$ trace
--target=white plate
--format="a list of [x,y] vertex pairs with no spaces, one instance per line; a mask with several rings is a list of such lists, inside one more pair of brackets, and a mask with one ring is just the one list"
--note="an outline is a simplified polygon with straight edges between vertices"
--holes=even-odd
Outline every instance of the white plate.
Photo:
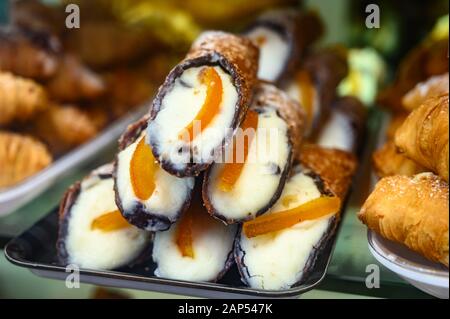
[[428,260],[404,246],[400,244],[390,241],[370,230],[369,229],[368,236],[369,250],[376,259],[383,265],[390,270],[394,272],[417,288],[429,294],[438,298],[449,298],[449,272],[447,268],[441,264],[432,262]]

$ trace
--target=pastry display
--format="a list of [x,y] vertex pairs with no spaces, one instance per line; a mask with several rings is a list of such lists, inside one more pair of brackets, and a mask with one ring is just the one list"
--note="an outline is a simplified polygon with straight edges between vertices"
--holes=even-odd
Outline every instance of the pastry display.
[[447,34],[438,38],[431,36],[408,54],[400,65],[395,82],[379,95],[379,101],[393,113],[386,132],[386,141],[373,155],[373,165],[376,173],[380,179],[363,205],[358,215],[359,219],[370,229],[386,239],[403,245],[429,260],[444,265],[448,268],[448,238],[449,208],[448,204],[449,144],[449,109],[448,54],[448,27],[447,23]]
[[[11,5],[11,25],[7,27],[0,27],[0,128],[12,134],[29,135],[51,152],[51,157],[56,161],[77,147],[93,139],[107,127],[115,125],[118,119],[133,112],[156,93],[156,89],[180,55],[180,51],[164,47],[149,30],[136,31],[106,10],[100,15],[83,15],[83,28],[69,30],[64,25],[64,10],[57,5],[49,6],[34,0],[18,0]],[[6,175],[29,177],[28,169],[21,174],[17,172],[1,172]],[[14,184],[21,183],[22,179],[14,179]]]
[[[233,267],[240,273],[243,284],[251,288],[274,290],[287,289],[305,281],[314,268],[317,259],[333,237],[340,219],[340,214],[358,164],[357,153],[364,132],[366,115],[365,108],[355,96],[337,96],[337,87],[348,71],[344,48],[333,47],[307,52],[307,47],[322,33],[321,29],[313,30],[307,25],[321,25],[316,14],[287,10],[264,13],[240,35],[219,31],[205,31],[195,39],[186,57],[170,71],[155,96],[147,114],[127,128],[121,137],[113,168],[106,175],[97,171],[70,188],[62,201],[58,247],[61,263],[73,262],[84,267],[103,269],[119,269],[127,264],[149,265],[149,260],[138,259],[139,251],[152,255],[150,275],[162,278],[199,282],[217,282]],[[141,93],[140,70],[118,70],[105,73],[106,84],[116,88],[109,99],[128,103]],[[280,30],[271,24],[283,24],[287,36],[276,34],[290,52],[279,70],[272,70],[272,83],[262,80],[267,61],[273,35]],[[90,254],[106,245],[107,239],[115,251],[90,259]],[[98,236],[98,244],[84,247],[80,238],[82,234],[91,238]],[[297,90],[281,85],[280,79],[290,79]],[[267,43],[256,45],[259,32],[268,37]],[[297,83],[291,71],[298,71],[301,82]],[[95,207],[91,201],[94,196],[102,198]],[[131,247],[127,252],[119,252],[125,244]],[[74,93],[67,100],[83,97]],[[55,105],[45,113],[58,111]],[[153,244],[147,246],[148,237]],[[134,241],[127,234],[134,234]]]

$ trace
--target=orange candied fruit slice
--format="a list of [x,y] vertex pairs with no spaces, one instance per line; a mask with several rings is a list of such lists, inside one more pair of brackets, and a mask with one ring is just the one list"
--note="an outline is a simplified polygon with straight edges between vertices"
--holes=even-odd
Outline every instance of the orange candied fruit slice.
[[184,213],[179,222],[176,235],[176,243],[183,257],[194,258],[193,239],[193,215],[190,209]]
[[339,211],[341,203],[340,199],[337,197],[333,197],[323,196],[305,203],[297,207],[283,211],[272,213],[267,215],[263,215],[251,221],[245,222],[243,225],[244,234],[249,238],[255,237],[261,235],[278,231],[288,228],[300,222],[307,220],[314,220],[333,213],[335,214]]
[[200,72],[200,82],[207,86],[206,93],[206,97],[201,108],[194,119],[180,132],[179,137],[180,139],[184,139],[188,138],[188,141],[195,139],[194,132],[194,125],[197,120],[200,124],[200,133],[210,124],[213,119],[219,112],[222,101],[223,89],[222,81],[219,74],[217,72],[213,67],[207,67]]
[[155,189],[155,173],[159,167],[154,157],[150,146],[146,144],[144,135],[139,142],[133,154],[132,158],[130,162],[130,176],[133,190],[135,194],[139,199],[143,200],[147,200],[153,193]]
[[[234,138],[233,143],[233,155],[234,157],[231,163],[226,163],[223,168],[220,174],[219,179],[219,189],[225,192],[231,191],[239,178],[241,174],[247,158],[251,144],[256,133],[258,125],[258,113],[253,110],[248,111],[244,120],[241,126],[242,132],[244,132],[248,129],[252,129],[253,133],[249,135],[244,135],[243,148],[244,154],[242,162],[238,162],[236,156],[237,151],[236,138]],[[245,140],[245,139],[247,139],[247,144]]]
[[91,229],[93,230],[97,229],[102,231],[107,232],[123,229],[131,226],[127,221],[122,215],[119,210],[115,210],[110,212],[105,213],[98,217],[93,220],[91,224]]
[[290,204],[296,201],[297,201],[298,196],[294,194],[290,194],[292,195],[287,195],[282,198],[282,204],[285,208],[286,207],[290,206]]
[[305,109],[307,115],[308,123],[311,123],[314,112],[313,108],[314,106],[315,87],[308,72],[304,70],[302,70],[297,73],[296,78],[297,85],[301,95],[300,103]]

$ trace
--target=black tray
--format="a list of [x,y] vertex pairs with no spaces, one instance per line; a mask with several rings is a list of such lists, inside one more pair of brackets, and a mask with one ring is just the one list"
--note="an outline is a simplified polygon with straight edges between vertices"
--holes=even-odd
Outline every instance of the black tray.
[[[332,254],[336,237],[336,233],[328,241],[325,247],[319,255],[313,268],[305,282],[300,285],[287,290],[278,291],[270,290],[261,290],[245,287],[241,281],[237,268],[233,266],[223,278],[216,283],[180,281],[155,277],[153,273],[155,265],[150,259],[146,265],[124,267],[114,271],[105,271],[80,269],[80,281],[97,285],[136,289],[200,297],[219,298],[282,298],[297,297],[303,293],[312,289],[320,283],[325,276]],[[31,272],[39,276],[53,279],[66,280],[68,273],[65,267],[56,261],[56,240],[58,224],[58,213],[56,207],[54,210],[22,234],[9,242],[5,248],[5,257],[12,263],[18,266],[30,269]]]

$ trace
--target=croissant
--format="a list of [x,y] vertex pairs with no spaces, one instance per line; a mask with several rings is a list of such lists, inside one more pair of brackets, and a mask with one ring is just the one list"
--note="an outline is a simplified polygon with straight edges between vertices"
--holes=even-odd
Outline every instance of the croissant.
[[386,132],[386,139],[388,140],[392,140],[395,138],[395,134],[397,130],[403,123],[409,114],[405,112],[401,112],[399,113],[394,113],[388,125]]
[[50,79],[46,86],[51,97],[57,101],[66,102],[75,102],[80,100],[97,98],[104,93],[106,88],[105,84],[101,78],[81,63],[78,58],[72,55],[67,55],[62,58],[60,65],[54,77]]
[[403,97],[402,102],[403,106],[406,110],[410,111],[418,107],[429,98],[449,93],[449,76],[448,71],[447,73],[429,78],[427,81],[419,83]]
[[9,124],[16,120],[24,121],[32,117],[37,112],[46,109],[48,105],[47,96],[43,87],[33,81],[12,75],[11,73],[0,72],[0,126],[3,125]]
[[49,109],[37,116],[34,121],[30,133],[38,137],[47,143],[52,153],[58,155],[65,152],[70,149],[83,143],[95,136],[98,131],[96,125],[88,116],[85,112],[75,106],[66,106],[52,105]]
[[436,173],[448,182],[449,166],[449,98],[447,94],[441,96],[428,99],[425,103],[411,113],[407,118],[403,124],[397,131],[395,137],[395,144],[404,152],[406,156],[428,169]]
[[387,239],[403,244],[432,261],[440,262],[448,267],[449,261],[448,253],[449,225],[449,193],[448,184],[432,173],[422,173],[412,177],[402,176],[396,176],[386,177],[380,180],[372,193],[365,202],[358,215],[359,219],[371,229]]
[[38,172],[47,166],[52,162],[52,158],[45,145],[33,138],[23,135],[2,131],[0,131],[0,189],[17,183]]
[[26,30],[26,32],[17,30],[9,31],[0,31],[0,71],[7,71],[23,77],[41,79],[45,79],[55,74],[59,61],[56,53],[60,48],[60,42],[54,37],[44,33]]
[[374,152],[373,156],[372,156],[374,168],[377,175],[381,177],[396,175],[403,175],[410,176],[426,171],[425,168],[406,157],[405,155],[398,152],[395,145],[393,141],[387,141],[381,148]]

